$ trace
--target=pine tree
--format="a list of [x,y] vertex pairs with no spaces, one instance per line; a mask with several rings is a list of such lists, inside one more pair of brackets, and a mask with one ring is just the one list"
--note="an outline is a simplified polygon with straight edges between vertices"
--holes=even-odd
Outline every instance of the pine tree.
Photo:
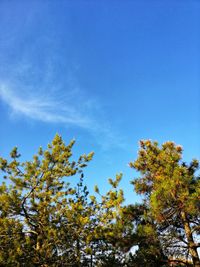
[[76,223],[72,218],[76,213],[76,219],[79,223],[79,228],[81,228],[83,218],[78,215],[82,204],[82,199],[77,192],[77,188],[72,188],[66,180],[68,176],[73,176],[82,175],[82,170],[92,158],[93,154],[83,155],[76,161],[70,161],[72,154],[73,140],[69,145],[65,145],[61,137],[57,134],[52,142],[44,152],[40,147],[37,155],[34,155],[32,161],[19,162],[20,155],[15,147],[10,154],[11,158],[10,162],[0,157],[0,167],[4,174],[4,178],[8,180],[8,183],[3,182],[0,188],[0,215],[1,225],[0,229],[1,235],[5,238],[1,241],[0,264],[7,262],[18,267],[18,262],[23,262],[27,266],[56,266],[60,266],[63,262],[66,267],[68,263],[74,262],[74,258],[78,259],[78,254],[74,255],[73,247],[76,240],[75,234],[80,230],[74,228]]
[[200,190],[200,181],[199,177],[195,175],[199,165],[198,161],[194,160],[188,165],[181,161],[182,157],[182,148],[176,145],[172,142],[167,142],[162,145],[162,147],[159,147],[157,142],[152,142],[148,140],[140,142],[140,148],[137,160],[129,165],[141,173],[141,177],[133,181],[136,192],[145,196],[146,201],[149,203],[149,207],[152,215],[158,224],[163,227],[163,236],[165,233],[165,242],[170,240],[171,244],[168,244],[172,251],[180,248],[178,253],[185,252],[184,257],[187,257],[187,253],[189,253],[195,267],[200,267],[200,262],[197,250],[199,244],[196,238],[199,233],[200,205],[200,200],[199,196]]
[[[0,185],[0,266],[41,266],[45,267],[50,266],[54,267],[61,266],[79,267],[84,266],[90,267],[95,266],[104,266],[109,262],[116,262],[120,263],[122,255],[115,243],[116,237],[121,235],[120,214],[124,199],[122,190],[118,190],[118,185],[121,179],[121,175],[117,175],[115,180],[109,179],[111,188],[105,195],[101,195],[97,186],[95,187],[96,195],[90,195],[87,187],[84,183],[84,177],[83,170],[92,158],[94,153],[85,154],[80,156],[77,161],[72,160],[72,149],[75,141],[72,141],[66,146],[60,135],[56,135],[51,144],[50,143],[45,151],[41,147],[31,161],[20,162],[20,155],[16,147],[10,153],[10,161],[0,157],[0,168],[6,180]],[[67,177],[74,177],[75,181],[73,187]]]

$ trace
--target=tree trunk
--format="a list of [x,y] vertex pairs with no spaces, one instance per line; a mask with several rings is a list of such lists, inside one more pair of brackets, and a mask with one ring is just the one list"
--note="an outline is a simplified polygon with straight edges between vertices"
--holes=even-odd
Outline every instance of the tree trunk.
[[77,265],[79,267],[81,266],[81,258],[80,247],[80,243],[79,239],[77,239],[76,250]]
[[181,216],[184,227],[185,232],[188,244],[189,250],[189,252],[191,256],[193,263],[194,267],[200,267],[200,261],[199,256],[198,254],[196,245],[194,241],[191,229],[186,213],[183,211],[181,211]]

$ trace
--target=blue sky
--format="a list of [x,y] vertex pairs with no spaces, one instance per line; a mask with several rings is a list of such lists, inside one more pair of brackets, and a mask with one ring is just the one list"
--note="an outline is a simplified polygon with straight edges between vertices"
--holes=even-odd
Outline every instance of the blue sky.
[[116,173],[123,172],[124,176],[121,185],[124,189],[127,202],[131,203],[138,199],[128,181],[139,175],[128,168],[128,163],[137,158],[138,143],[139,139],[148,139],[157,140],[161,143],[170,140],[182,145],[184,149],[184,159],[188,161],[195,157],[200,159],[200,48],[200,1],[194,1],[94,1],[40,1],[0,1],[0,112],[1,120],[0,143],[0,154],[6,157],[13,146],[17,145],[24,159],[30,159],[40,145],[45,147],[58,132],[67,143],[75,137],[74,157],[94,150],[95,156],[86,171],[86,181],[91,189],[96,182],[103,191],[107,189],[107,178],[114,177]]

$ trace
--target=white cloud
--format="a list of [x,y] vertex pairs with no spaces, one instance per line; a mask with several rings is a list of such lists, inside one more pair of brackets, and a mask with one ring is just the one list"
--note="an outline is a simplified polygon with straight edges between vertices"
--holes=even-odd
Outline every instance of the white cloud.
[[20,114],[32,119],[41,121],[45,122],[56,123],[60,123],[73,124],[80,127],[86,128],[90,128],[91,123],[91,119],[90,119],[83,115],[81,111],[74,107],[69,105],[64,99],[61,101],[54,100],[45,95],[30,96],[17,94],[15,90],[6,84],[2,84],[0,87],[0,97],[11,109],[12,113],[16,114]]
[[4,83],[0,82],[0,98],[10,109],[10,115],[14,116],[21,115],[31,119],[48,123],[59,123],[66,126],[73,125],[81,128],[87,130],[90,134],[102,148],[102,149],[107,150],[113,147],[119,147],[126,150],[126,143],[113,129],[110,125],[109,122],[104,120],[104,116],[99,116],[101,113],[101,108],[98,102],[91,98],[89,99],[80,94],[80,90],[76,88],[69,89],[67,94],[62,95],[60,90],[48,90],[48,95],[46,90],[42,89],[34,92],[33,88],[29,88],[26,90],[22,85],[20,92],[15,86],[10,83]]

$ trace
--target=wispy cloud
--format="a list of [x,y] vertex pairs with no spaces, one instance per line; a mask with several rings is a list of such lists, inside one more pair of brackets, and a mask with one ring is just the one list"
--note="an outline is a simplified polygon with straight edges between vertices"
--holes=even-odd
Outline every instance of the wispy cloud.
[[[81,67],[85,62],[79,61],[82,57],[76,56],[78,47],[74,46],[72,33],[70,28],[65,27],[64,33],[60,34],[60,23],[55,27],[56,31],[54,32],[54,26],[51,20],[49,22],[53,27],[47,27],[47,23],[43,19],[43,9],[36,9],[25,14],[25,19],[15,21],[14,27],[9,27],[9,32],[2,29],[6,36],[2,35],[4,42],[0,42],[0,49],[2,52],[0,56],[1,61],[0,68],[0,102],[8,106],[9,115],[16,117],[17,116],[28,118],[30,122],[33,120],[51,124],[59,124],[67,127],[74,126],[84,130],[88,135],[95,144],[99,144],[103,148],[108,149],[113,146],[118,147],[123,147],[124,143],[114,127],[114,122],[109,120],[106,109],[103,105],[104,99],[89,88],[84,88],[82,84],[87,84],[87,79],[83,79],[84,68],[81,72]],[[5,21],[4,24],[6,29],[9,25],[7,19],[11,16],[4,16]],[[68,18],[65,23],[68,25]]]
[[44,95],[36,96],[30,96],[24,95],[24,96],[17,94],[15,90],[9,86],[5,84],[0,84],[0,98],[10,107],[12,114],[20,114],[32,119],[41,121],[45,122],[56,123],[60,123],[73,124],[80,127],[86,128],[90,128],[91,123],[92,123],[91,119],[83,115],[80,110],[78,110],[72,106],[71,106],[64,100],[60,101],[56,100]]
[[49,60],[39,71],[37,64],[28,64],[25,56],[25,59],[16,64],[9,66],[6,72],[11,75],[6,75],[5,79],[0,79],[0,101],[7,105],[9,108],[9,116],[14,117],[18,116],[41,122],[55,124],[60,124],[67,127],[72,126],[78,127],[87,131],[89,135],[93,137],[95,143],[99,144],[103,150],[107,150],[114,147],[126,148],[126,143],[122,137],[117,134],[117,131],[109,121],[102,105],[97,99],[90,95],[88,91],[81,88],[76,77],[76,69],[75,71],[71,68],[66,69],[65,79],[57,77],[58,73],[54,68],[54,64]]
[[106,150],[113,146],[118,147],[125,148],[126,146],[122,138],[117,135],[108,122],[98,117],[98,110],[94,110],[98,104],[96,101],[85,99],[85,102],[82,96],[77,99],[78,95],[78,90],[71,90],[67,96],[61,98],[50,95],[47,95],[47,93],[33,94],[24,93],[24,90],[20,92],[15,88],[8,84],[4,83],[0,83],[0,100],[9,106],[10,110],[10,115],[15,116],[19,115],[27,117],[27,118],[48,123],[59,123],[66,126],[73,125],[87,130],[97,141],[97,143],[101,144],[101,147]]

